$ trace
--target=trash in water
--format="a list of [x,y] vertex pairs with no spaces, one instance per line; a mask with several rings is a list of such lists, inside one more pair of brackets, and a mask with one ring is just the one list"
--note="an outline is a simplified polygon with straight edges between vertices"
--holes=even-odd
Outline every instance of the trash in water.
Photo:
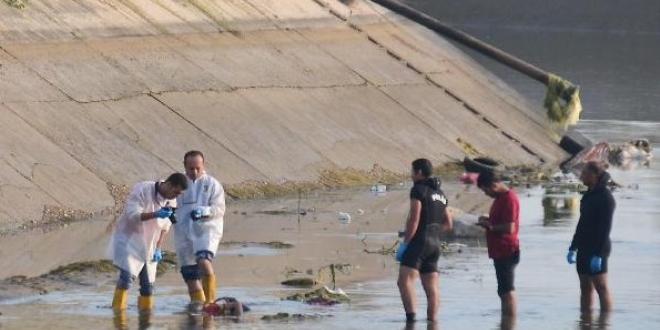
[[350,301],[349,297],[341,288],[331,289],[326,286],[323,286],[311,292],[303,293],[297,293],[291,296],[285,298],[285,300],[296,301],[300,301],[311,305],[330,306]]
[[386,193],[387,191],[387,186],[385,185],[380,184],[378,185],[373,185],[370,190],[371,192],[375,194],[379,194]]
[[351,218],[350,214],[343,212],[339,212],[339,219],[342,223],[346,224],[351,223]]

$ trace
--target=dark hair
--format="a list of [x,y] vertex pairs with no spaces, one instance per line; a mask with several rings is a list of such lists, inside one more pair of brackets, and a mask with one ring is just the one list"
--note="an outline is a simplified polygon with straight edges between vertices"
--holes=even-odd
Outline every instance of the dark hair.
[[490,187],[493,183],[497,183],[502,181],[500,174],[495,171],[489,170],[485,170],[480,172],[479,171],[479,175],[477,179],[477,187],[481,188]]
[[426,177],[430,177],[432,174],[433,167],[431,161],[427,159],[423,158],[419,158],[412,162],[412,168],[414,172],[422,171],[420,172]]
[[595,161],[590,161],[585,164],[584,169],[585,170],[591,173],[595,173],[598,178],[601,174],[606,171],[606,167],[604,163],[603,162]]
[[188,157],[192,157],[201,156],[202,160],[204,160],[204,156],[202,152],[197,150],[193,150],[186,152],[184,156],[184,164]]
[[188,184],[187,183],[187,179],[185,175],[181,173],[177,172],[172,174],[167,178],[165,182],[169,182],[172,186],[176,186],[182,188],[183,190],[187,189]]

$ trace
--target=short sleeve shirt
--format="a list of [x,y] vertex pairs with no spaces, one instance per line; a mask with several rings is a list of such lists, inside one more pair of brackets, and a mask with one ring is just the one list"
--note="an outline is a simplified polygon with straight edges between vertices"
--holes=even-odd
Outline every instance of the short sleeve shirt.
[[488,251],[489,257],[493,259],[505,258],[511,256],[520,249],[518,237],[519,225],[519,202],[518,197],[513,189],[509,189],[506,193],[496,197],[491,206],[489,214],[489,220],[491,225],[497,225],[511,222],[515,223],[514,233],[508,234],[494,233],[490,231],[486,232]]

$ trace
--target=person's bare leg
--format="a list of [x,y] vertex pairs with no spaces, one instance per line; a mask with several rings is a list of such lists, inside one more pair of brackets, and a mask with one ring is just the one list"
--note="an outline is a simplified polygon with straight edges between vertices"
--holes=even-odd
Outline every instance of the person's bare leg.
[[606,274],[600,274],[591,276],[591,280],[592,284],[599,296],[600,306],[600,310],[603,312],[608,312],[612,310],[612,302],[609,290],[607,283],[607,278]]
[[427,311],[427,322],[436,322],[438,318],[439,300],[439,272],[432,272],[420,275],[423,288],[426,294],[428,304]]
[[515,317],[517,308],[517,305],[515,291],[511,291],[504,293],[500,296],[501,302],[501,311],[502,315],[507,316]]
[[594,286],[589,275],[579,275],[580,287],[581,294],[580,295],[580,309],[583,313],[591,311],[593,302],[593,298]]
[[203,275],[214,275],[214,271],[213,266],[211,261],[205,258],[201,258],[199,259],[198,260],[198,264]]
[[514,315],[506,315],[502,314],[501,317],[500,326],[500,330],[511,330],[515,329],[516,323],[516,316]]
[[415,313],[415,295],[413,283],[415,278],[418,276],[418,271],[412,268],[404,266],[400,266],[399,274],[397,282],[405,312],[407,315]]

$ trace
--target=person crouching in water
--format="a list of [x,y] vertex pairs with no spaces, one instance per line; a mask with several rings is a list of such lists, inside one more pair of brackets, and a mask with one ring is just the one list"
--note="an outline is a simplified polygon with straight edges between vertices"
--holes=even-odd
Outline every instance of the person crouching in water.
[[438,261],[440,254],[441,235],[443,231],[452,231],[452,217],[447,208],[448,202],[446,197],[440,187],[440,180],[432,175],[432,163],[426,159],[418,159],[412,162],[411,178],[414,184],[410,192],[410,209],[406,223],[403,241],[399,244],[396,254],[396,258],[400,263],[400,269],[397,283],[406,315],[406,323],[415,322],[416,311],[415,304],[415,296],[413,283],[416,277],[420,277],[423,288],[426,294],[428,303],[427,312],[427,322],[436,322],[439,304],[438,271]]
[[112,305],[114,311],[123,311],[127,305],[128,290],[135,277],[139,278],[140,292],[138,299],[138,309],[142,311],[152,310],[153,304],[153,285],[155,281],[157,264],[162,258],[162,252],[161,248],[165,235],[173,223],[170,219],[176,206],[175,198],[187,188],[187,179],[183,173],[173,173],[163,182],[146,181],[135,184],[125,202],[123,211],[115,226],[108,249],[108,254],[113,263],[120,271],[113,298]]

